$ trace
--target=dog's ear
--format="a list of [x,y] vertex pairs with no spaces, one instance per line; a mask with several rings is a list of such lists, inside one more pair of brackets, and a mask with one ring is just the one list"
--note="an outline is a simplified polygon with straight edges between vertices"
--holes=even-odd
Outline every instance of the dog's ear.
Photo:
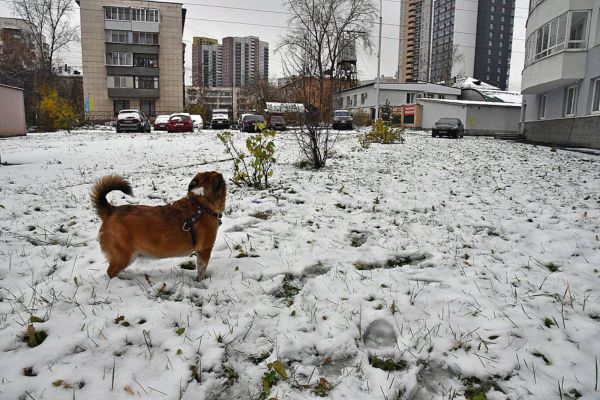
[[225,185],[225,181],[221,174],[216,174],[216,175],[213,180],[213,191],[215,192],[219,192]]
[[189,184],[188,187],[188,192],[192,191],[192,190],[198,186],[198,183],[195,177]]

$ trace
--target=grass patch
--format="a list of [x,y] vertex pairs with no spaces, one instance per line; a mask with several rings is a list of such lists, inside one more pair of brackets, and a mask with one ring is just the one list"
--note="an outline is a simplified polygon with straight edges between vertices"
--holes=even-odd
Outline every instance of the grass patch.
[[187,261],[187,262],[182,263],[179,265],[181,269],[188,270],[195,270],[196,268],[196,267],[195,263],[191,261]]
[[362,271],[365,270],[370,270],[382,268],[389,269],[417,263],[427,258],[425,254],[414,254],[410,255],[398,255],[388,259],[383,263],[368,263],[358,262],[354,263],[355,268]]
[[37,331],[31,323],[27,328],[27,332],[23,339],[23,341],[27,343],[29,347],[36,347],[43,343],[48,336],[46,332],[42,330]]
[[549,262],[542,265],[549,270],[551,272],[558,272],[559,270],[559,265],[558,265],[553,262]]
[[273,296],[277,298],[285,299],[286,303],[290,306],[294,303],[295,296],[299,293],[301,289],[294,280],[293,275],[289,274],[285,274],[282,285],[282,287],[273,292]]
[[267,210],[263,211],[256,211],[249,216],[256,218],[263,220],[266,220],[270,218],[273,214],[273,211],[271,210]]
[[551,319],[547,317],[544,320],[544,324],[547,328],[551,328],[551,327],[556,325],[554,321]]
[[551,361],[543,354],[539,352],[532,352],[534,353],[530,353],[534,356],[543,359],[546,365],[552,365]]
[[406,369],[407,363],[403,360],[396,361],[392,359],[381,359],[375,356],[370,356],[369,361],[370,365],[374,367],[388,372],[393,371],[397,371],[401,370]]

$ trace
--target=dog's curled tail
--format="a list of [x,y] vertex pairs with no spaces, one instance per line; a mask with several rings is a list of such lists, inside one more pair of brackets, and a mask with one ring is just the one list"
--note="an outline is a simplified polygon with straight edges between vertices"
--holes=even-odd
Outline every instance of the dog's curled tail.
[[106,199],[107,194],[112,191],[117,190],[131,196],[133,195],[132,189],[130,183],[122,177],[117,175],[110,175],[98,179],[91,190],[90,195],[92,204],[95,209],[98,216],[103,219],[104,218],[110,216],[114,208]]

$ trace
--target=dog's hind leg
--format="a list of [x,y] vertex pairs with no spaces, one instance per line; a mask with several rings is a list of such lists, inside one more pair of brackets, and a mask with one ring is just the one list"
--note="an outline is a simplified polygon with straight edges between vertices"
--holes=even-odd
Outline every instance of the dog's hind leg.
[[107,271],[108,275],[111,279],[115,277],[128,266],[132,258],[132,254],[128,253],[124,251],[114,251],[108,256],[109,262],[109,267]]
[[199,281],[203,279],[205,275],[208,265],[212,251],[212,247],[201,251],[197,251],[196,257],[197,257],[196,263],[197,265],[197,274],[198,272],[197,280]]

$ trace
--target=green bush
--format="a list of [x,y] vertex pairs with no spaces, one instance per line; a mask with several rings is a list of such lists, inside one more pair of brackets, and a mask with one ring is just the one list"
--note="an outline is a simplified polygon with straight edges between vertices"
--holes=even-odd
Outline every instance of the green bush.
[[272,170],[276,160],[274,157],[275,153],[275,145],[273,139],[275,135],[275,131],[271,130],[264,130],[254,134],[247,139],[245,143],[248,154],[243,151],[237,149],[233,141],[233,136],[231,132],[226,131],[217,135],[226,148],[227,153],[233,158],[234,168],[232,181],[239,186],[243,184],[261,190],[269,187],[269,179],[273,174]]
[[371,143],[391,144],[396,143],[404,143],[404,128],[395,128],[384,122],[380,119],[375,123],[370,131],[363,135],[359,135],[359,142],[363,148],[368,148]]

